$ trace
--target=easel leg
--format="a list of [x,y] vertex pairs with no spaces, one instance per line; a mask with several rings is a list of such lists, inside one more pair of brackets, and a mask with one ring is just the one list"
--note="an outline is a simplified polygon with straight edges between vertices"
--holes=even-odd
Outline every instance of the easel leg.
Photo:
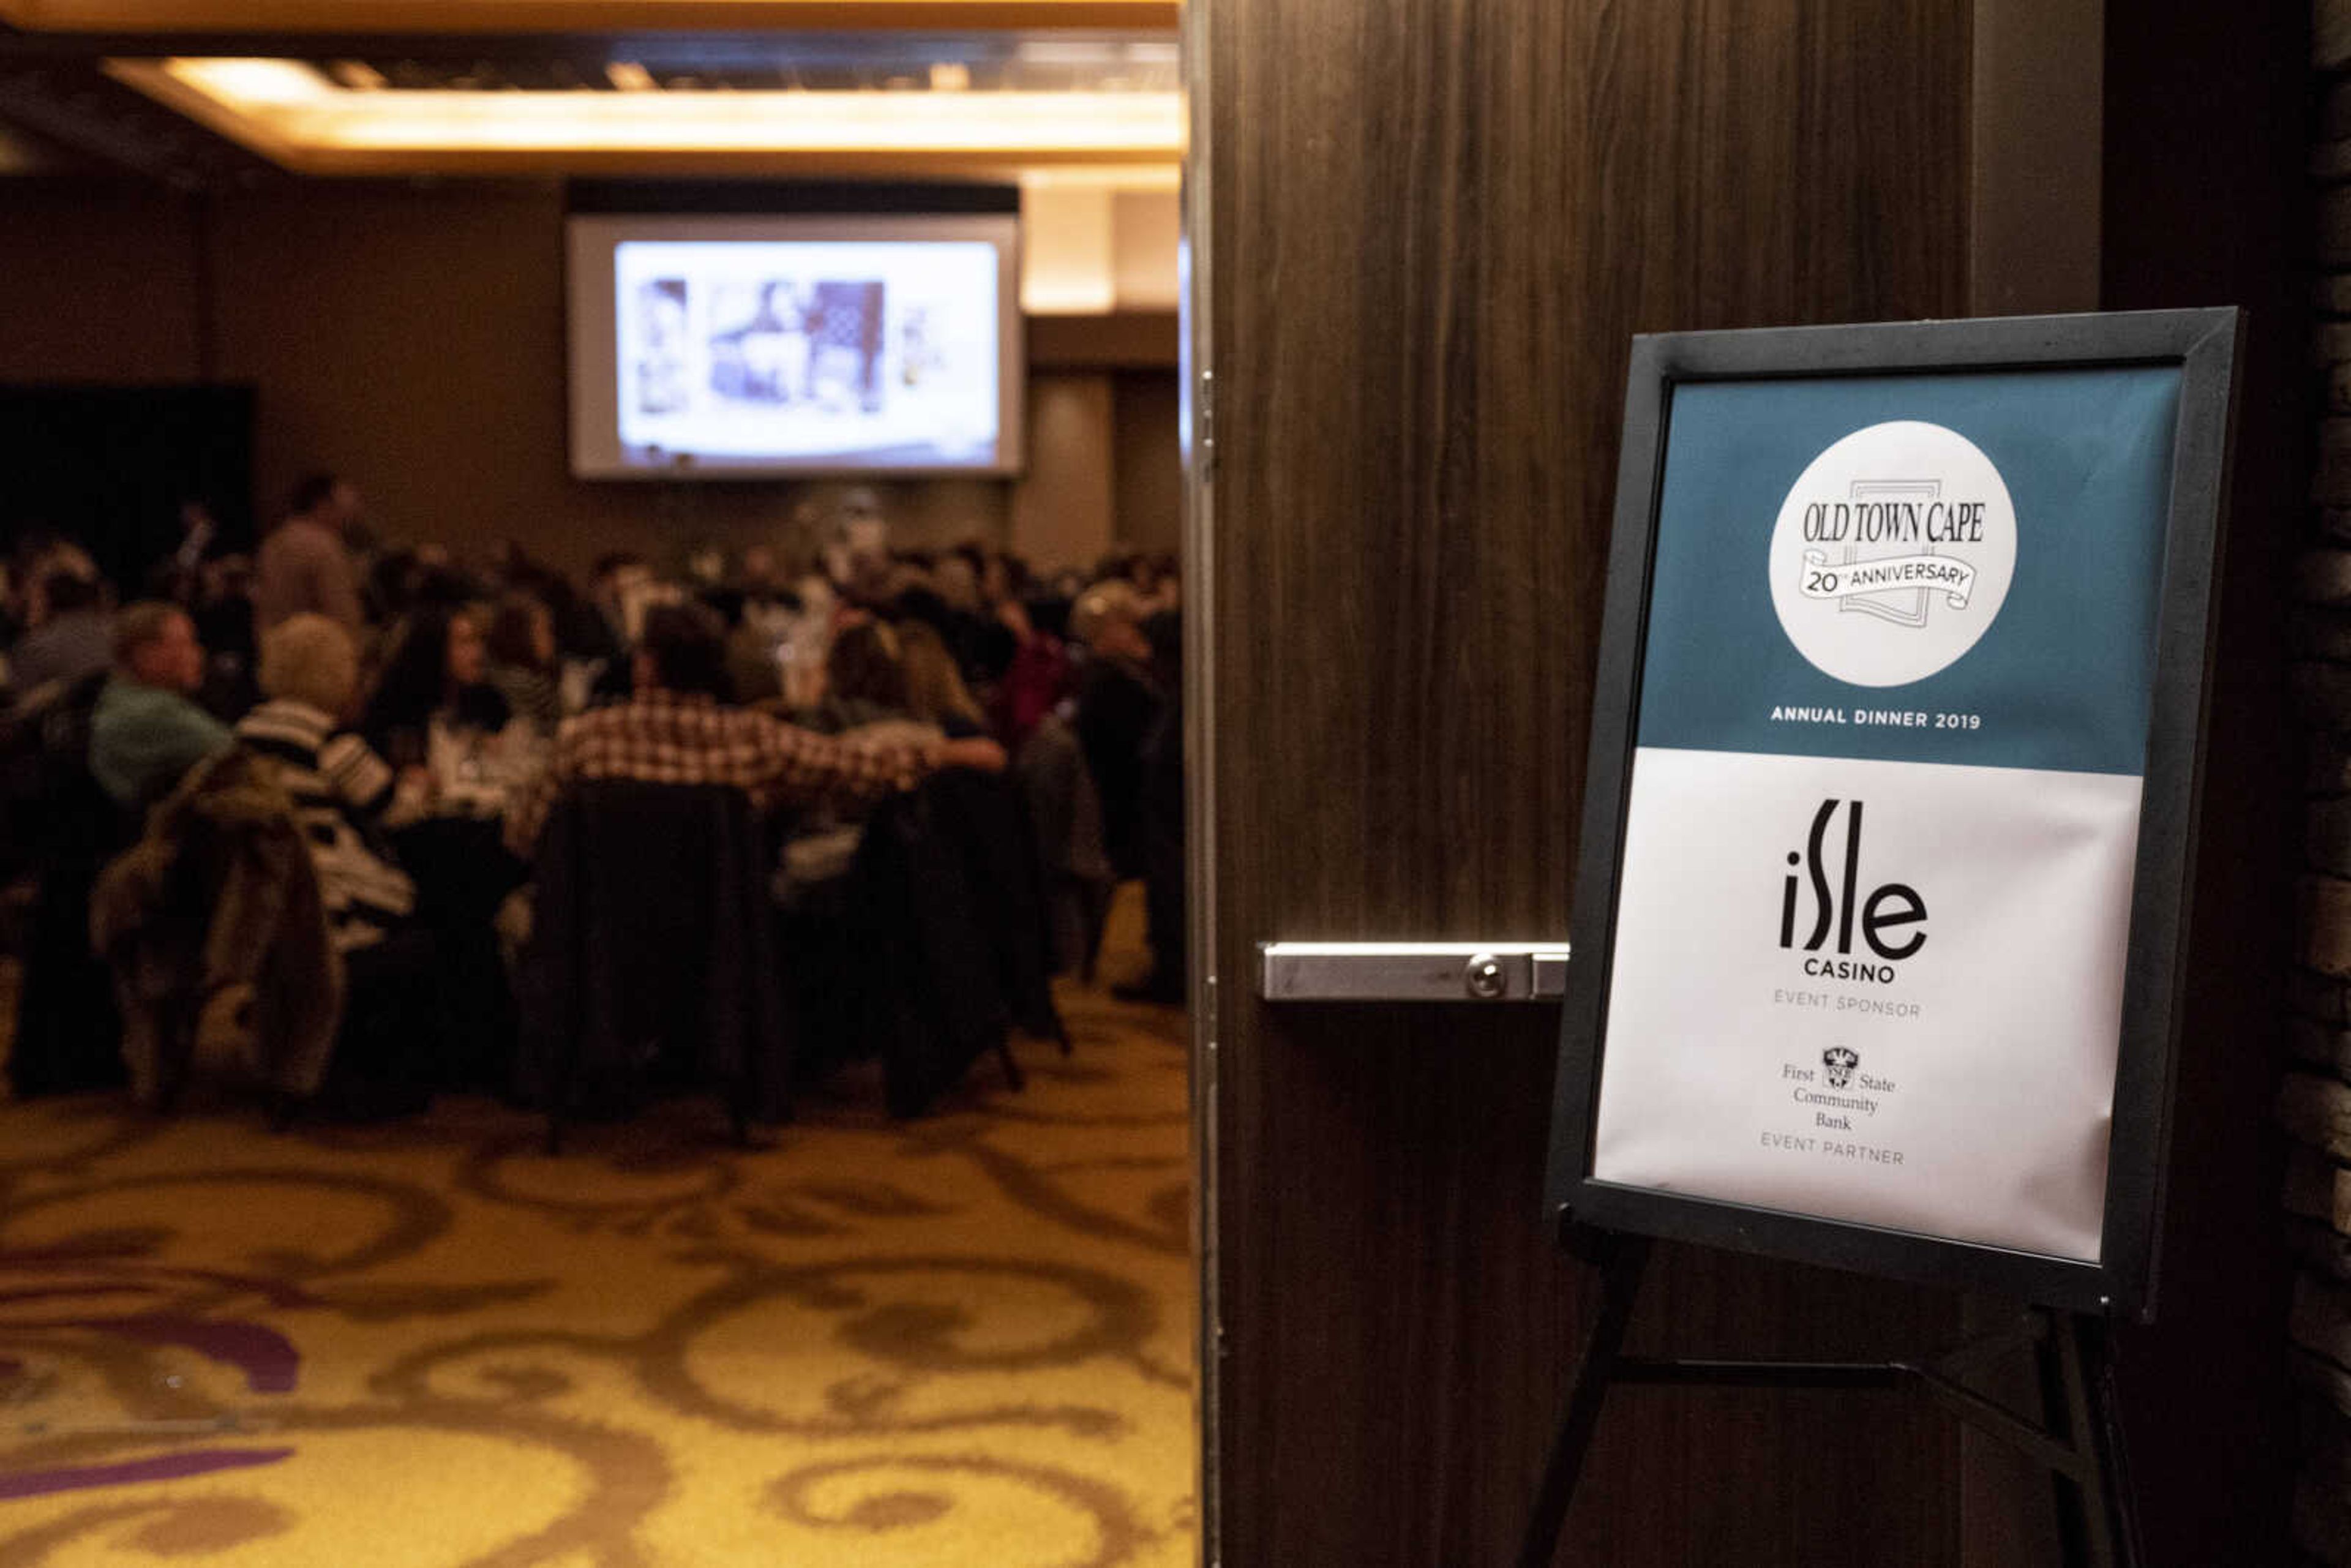
[[2054,1478],[2059,1526],[2065,1563],[2072,1568],[2138,1568],[2142,1555],[2115,1391],[2107,1324],[2085,1314],[2049,1312],[2040,1356],[2043,1397],[2053,1435],[2071,1444],[2082,1457],[2079,1473],[2060,1473]]
[[1556,1435],[1519,1558],[1519,1568],[1550,1568],[1623,1343],[1651,1245],[1647,1238],[1612,1234],[1601,1238],[1595,1245],[1603,1270],[1602,1301],[1581,1355],[1566,1409]]

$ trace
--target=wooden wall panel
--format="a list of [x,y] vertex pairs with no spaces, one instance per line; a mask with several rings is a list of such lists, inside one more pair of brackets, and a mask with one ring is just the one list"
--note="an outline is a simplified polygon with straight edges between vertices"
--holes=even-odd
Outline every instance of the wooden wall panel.
[[[1966,301],[1968,32],[1963,0],[1205,0],[1215,428],[1212,692],[1218,988],[1214,1144],[1216,1557],[1227,1567],[1509,1562],[1581,1320],[1581,1271],[1552,1252],[1537,1215],[1555,1017],[1412,1009],[1266,1009],[1248,995],[1255,942],[1283,938],[1537,936],[1563,932],[1627,340],[1636,330],[1958,314]],[[1938,1418],[1896,1401],[1635,1391],[1610,1408],[1563,1561],[1583,1563],[1935,1564],[1954,1561],[1956,1437]],[[1809,1271],[1668,1251],[1635,1333],[1729,1351],[1897,1350],[1937,1339],[1957,1321],[1944,1298]]]

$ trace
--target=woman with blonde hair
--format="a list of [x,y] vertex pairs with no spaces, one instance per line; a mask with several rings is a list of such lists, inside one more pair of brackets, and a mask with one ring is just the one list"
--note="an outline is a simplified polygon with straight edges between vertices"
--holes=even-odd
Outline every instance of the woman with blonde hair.
[[899,641],[890,623],[865,616],[843,626],[833,635],[826,654],[824,690],[811,724],[824,732],[836,734],[877,724],[900,722],[910,718]]
[[394,772],[360,737],[343,727],[359,683],[359,659],[352,637],[340,623],[319,613],[302,612],[272,627],[261,639],[259,682],[265,699],[235,727],[237,739],[275,762],[310,851],[336,947],[346,953],[376,945],[409,920],[416,907],[412,879],[374,841],[394,791]]
[[341,956],[345,982],[342,1021],[326,1082],[312,1107],[333,1118],[368,1120],[421,1111],[429,1103],[450,1015],[436,943],[418,920],[415,883],[381,844],[377,829],[395,789],[392,771],[359,736],[343,727],[359,680],[359,657],[350,632],[338,621],[307,611],[291,615],[262,634],[258,677],[265,699],[235,727],[241,745],[273,763],[309,853],[333,945]]
[[913,717],[935,725],[955,746],[961,765],[996,772],[1007,766],[1005,749],[989,736],[985,714],[969,691],[942,635],[926,622],[910,620],[900,623],[896,629],[907,708]]
[[967,689],[946,642],[932,626],[918,621],[906,621],[896,627],[899,659],[903,670],[907,708],[914,716],[937,724],[954,735],[951,723],[967,735],[985,732],[985,716]]
[[1006,767],[1006,751],[987,733],[977,708],[956,675],[954,689],[961,704],[939,702],[935,674],[923,677],[932,696],[919,706],[910,680],[914,671],[906,656],[909,634],[946,658],[936,632],[916,622],[890,622],[866,617],[843,627],[833,640],[825,666],[825,689],[819,703],[798,716],[801,724],[828,735],[859,734],[871,739],[893,735],[934,747],[935,767],[998,771]]

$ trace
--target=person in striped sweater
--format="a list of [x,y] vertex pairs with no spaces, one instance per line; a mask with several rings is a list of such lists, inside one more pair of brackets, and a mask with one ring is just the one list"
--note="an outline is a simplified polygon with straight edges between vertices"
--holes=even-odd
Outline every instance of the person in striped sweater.
[[336,946],[347,955],[377,946],[409,922],[416,908],[415,885],[381,844],[377,829],[396,791],[394,772],[360,736],[340,727],[358,685],[358,653],[350,632],[325,615],[300,612],[270,628],[262,640],[259,683],[266,699],[239,722],[235,732],[240,743],[274,760],[307,839]]

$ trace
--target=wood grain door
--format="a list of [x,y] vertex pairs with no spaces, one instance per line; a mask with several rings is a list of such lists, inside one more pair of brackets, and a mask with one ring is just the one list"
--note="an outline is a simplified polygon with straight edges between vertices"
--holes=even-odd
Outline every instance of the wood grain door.
[[[1970,299],[1970,5],[1956,0],[1196,0],[1187,26],[1195,86],[1193,719],[1202,992],[1207,1556],[1226,1568],[1474,1567],[1510,1562],[1589,1300],[1584,1272],[1554,1252],[1538,1209],[1557,1015],[1549,1007],[1266,1006],[1252,994],[1255,945],[1273,939],[1541,939],[1563,936],[1628,339],[1639,330],[1964,315]],[[1561,1561],[1582,1564],[1943,1565],[1959,1561],[1959,1437],[1940,1416],[1891,1397],[1638,1390],[1611,1404]],[[1951,1335],[1959,1312],[1943,1294],[1671,1249],[1650,1278],[1635,1343],[1733,1353],[1905,1353]]]

